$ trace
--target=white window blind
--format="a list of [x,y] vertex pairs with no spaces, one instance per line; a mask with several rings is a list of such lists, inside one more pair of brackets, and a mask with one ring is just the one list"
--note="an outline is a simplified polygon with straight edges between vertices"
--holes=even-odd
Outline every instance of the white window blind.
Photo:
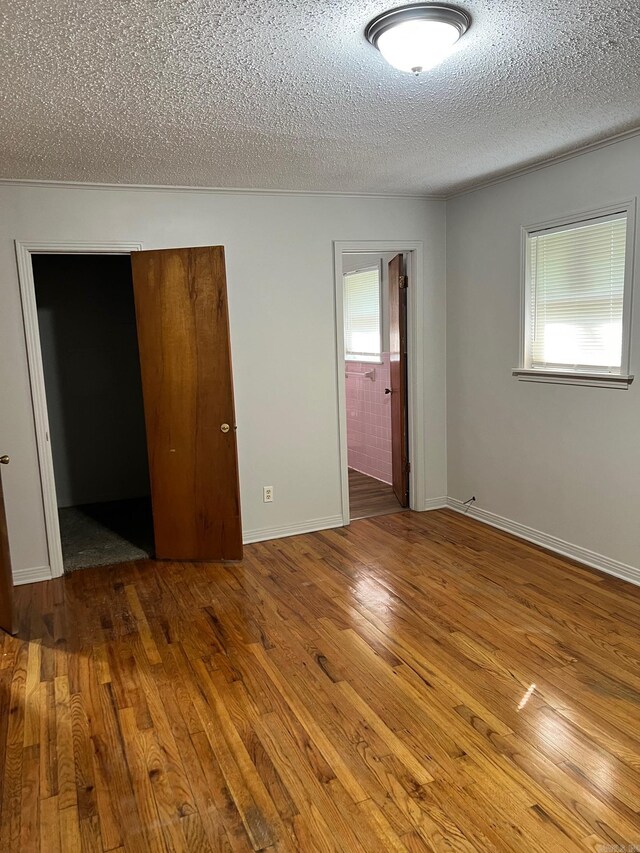
[[529,234],[527,238],[527,268],[529,307],[527,353],[528,368],[566,369],[621,373],[625,277],[625,252],[627,232],[627,215],[622,213],[586,222],[574,223],[547,231]]
[[381,357],[381,316],[380,271],[378,267],[347,273],[343,276],[344,286],[345,353],[346,360],[369,361],[379,361]]

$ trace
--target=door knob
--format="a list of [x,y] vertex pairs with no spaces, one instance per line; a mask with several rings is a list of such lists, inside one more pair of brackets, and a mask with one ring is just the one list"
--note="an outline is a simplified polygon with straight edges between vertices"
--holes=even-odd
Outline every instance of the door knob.
[[3,455],[1,456],[0,457],[0,464],[9,464],[11,458],[7,455]]
[[392,393],[392,389],[388,388],[385,388],[384,391],[385,394],[387,395]]
[[228,433],[230,429],[230,428],[229,424],[225,423],[223,423],[220,428],[223,433]]

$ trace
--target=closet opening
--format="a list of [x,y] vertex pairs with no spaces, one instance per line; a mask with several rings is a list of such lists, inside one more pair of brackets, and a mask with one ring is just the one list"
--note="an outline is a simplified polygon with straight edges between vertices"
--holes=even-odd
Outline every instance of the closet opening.
[[153,557],[154,544],[146,437],[130,254],[32,254],[37,315],[48,420],[48,440],[51,445],[64,568],[65,572]]

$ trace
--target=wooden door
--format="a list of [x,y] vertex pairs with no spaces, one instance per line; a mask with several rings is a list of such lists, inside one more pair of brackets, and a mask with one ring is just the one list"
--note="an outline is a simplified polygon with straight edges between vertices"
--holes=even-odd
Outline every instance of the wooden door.
[[[14,635],[17,629],[13,597],[13,578],[10,557],[7,526],[5,512],[1,472],[0,475],[0,628]],[[0,463],[4,465],[9,463],[9,457],[3,454],[0,458]]]
[[408,416],[407,395],[407,295],[404,257],[400,253],[390,261],[388,267],[389,279],[390,369],[392,436],[392,480],[393,490],[402,507],[409,506]]
[[190,561],[236,559],[242,558],[242,541],[234,406],[224,251],[223,246],[135,252],[131,255],[147,438],[156,558]]

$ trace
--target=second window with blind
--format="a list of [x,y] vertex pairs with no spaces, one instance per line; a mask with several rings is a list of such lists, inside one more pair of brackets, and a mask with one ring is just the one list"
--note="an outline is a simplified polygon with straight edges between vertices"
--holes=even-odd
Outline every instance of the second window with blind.
[[604,385],[608,381],[628,384],[634,223],[635,206],[631,203],[583,215],[564,221],[524,229],[523,251],[524,281],[521,367],[514,372],[522,378],[546,378],[551,381],[561,375],[567,381],[596,377]]

